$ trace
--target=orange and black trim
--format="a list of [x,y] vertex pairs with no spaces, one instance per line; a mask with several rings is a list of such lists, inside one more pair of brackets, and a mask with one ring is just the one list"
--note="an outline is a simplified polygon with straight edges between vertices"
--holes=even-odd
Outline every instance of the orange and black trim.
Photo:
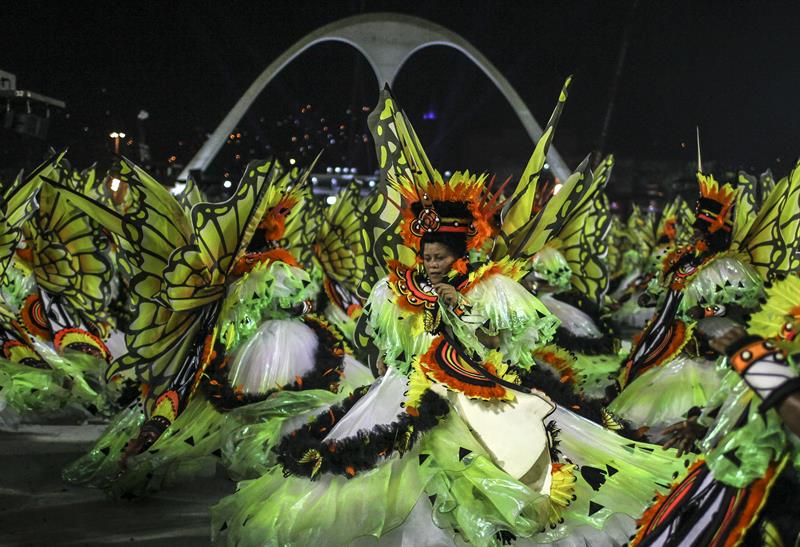
[[631,546],[665,545],[683,545],[691,537],[693,545],[702,545],[712,547],[733,547],[740,544],[748,530],[756,520],[768,497],[769,492],[785,462],[785,458],[780,462],[773,462],[763,477],[740,489],[725,484],[715,479],[704,461],[700,459],[690,467],[685,478],[678,482],[666,496],[657,496],[653,504],[640,519],[638,532],[632,539]]
[[[420,359],[422,370],[432,379],[470,397],[479,398],[487,400],[506,399],[509,397],[508,391],[502,386],[471,366],[460,354],[458,350],[441,336],[438,336],[432,343],[429,349]],[[489,363],[484,363],[484,367],[491,375],[496,376],[497,372],[494,366]]]
[[38,293],[34,293],[27,296],[24,300],[20,309],[20,317],[23,324],[29,333],[45,341],[53,341],[53,335],[50,324],[45,314],[43,303]]
[[111,353],[101,339],[85,330],[77,328],[68,328],[59,330],[55,335],[54,340],[54,346],[59,353],[69,350],[84,353],[104,360],[109,363],[112,358]]

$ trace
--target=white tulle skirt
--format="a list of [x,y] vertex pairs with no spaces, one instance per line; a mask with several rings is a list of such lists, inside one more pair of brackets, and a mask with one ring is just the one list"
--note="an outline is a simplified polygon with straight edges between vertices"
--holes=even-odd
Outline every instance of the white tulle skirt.
[[245,393],[263,393],[280,388],[295,381],[297,377],[303,377],[315,367],[317,347],[319,343],[316,333],[308,326],[299,320],[283,319],[265,321],[254,335],[237,350],[231,364],[229,376],[232,385],[241,386]]

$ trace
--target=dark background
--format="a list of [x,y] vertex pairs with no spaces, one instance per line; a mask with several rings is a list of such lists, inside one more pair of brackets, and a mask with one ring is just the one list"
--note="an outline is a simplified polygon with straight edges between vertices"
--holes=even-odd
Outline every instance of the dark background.
[[[704,157],[726,167],[760,171],[769,167],[784,175],[800,153],[797,134],[800,127],[800,58],[797,35],[800,10],[796,2],[674,1],[667,2],[629,1],[541,2],[279,1],[262,2],[160,2],[114,3],[20,2],[3,5],[0,68],[17,75],[18,87],[65,100],[67,111],[53,118],[47,145],[70,146],[70,156],[78,166],[109,158],[111,130],[121,130],[138,139],[136,115],[142,108],[150,113],[145,133],[154,162],[184,164],[262,70],[289,46],[316,28],[346,16],[387,10],[423,17],[459,33],[485,54],[512,83],[541,124],[547,119],[566,75],[576,75],[554,144],[572,165],[599,147],[619,54],[628,28],[627,54],[619,79],[604,152],[614,152],[620,160],[690,168],[695,155],[695,126],[700,125]],[[375,168],[364,112],[375,105],[378,85],[363,57],[345,44],[323,44],[303,54],[269,85],[237,129],[244,136],[224,149],[210,171],[227,174],[249,158],[273,154],[298,157],[301,164],[326,147],[322,165],[352,165],[367,173]],[[520,173],[533,146],[509,105],[480,70],[452,49],[437,47],[417,52],[401,71],[393,90],[420,133],[430,157],[440,169],[492,170],[503,176]],[[6,168],[25,162],[12,145],[0,159]]]

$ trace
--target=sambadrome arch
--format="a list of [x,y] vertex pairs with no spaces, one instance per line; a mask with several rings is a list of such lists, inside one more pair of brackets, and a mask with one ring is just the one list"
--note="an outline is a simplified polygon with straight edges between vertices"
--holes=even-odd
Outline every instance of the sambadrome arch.
[[[542,129],[514,88],[492,63],[463,37],[443,27],[423,19],[410,16],[386,13],[377,13],[349,17],[324,26],[299,40],[268,66],[251,85],[184,169],[178,179],[185,180],[190,171],[206,169],[237,125],[263,90],[277,74],[303,52],[315,45],[326,42],[343,42],[357,49],[366,59],[374,72],[380,88],[386,82],[392,84],[401,67],[415,52],[430,46],[446,46],[458,50],[483,71],[510,103],[530,137],[535,143],[542,136]],[[548,158],[553,173],[564,181],[570,172],[558,152],[551,146]]]

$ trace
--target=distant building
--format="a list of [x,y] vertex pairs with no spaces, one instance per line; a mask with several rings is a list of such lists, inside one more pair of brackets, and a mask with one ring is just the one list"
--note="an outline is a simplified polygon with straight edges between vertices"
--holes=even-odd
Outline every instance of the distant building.
[[0,167],[3,171],[0,180],[8,180],[8,172],[14,173],[21,168],[30,168],[42,159],[47,149],[46,141],[51,123],[55,116],[67,107],[64,101],[26,90],[18,89],[16,75],[0,70],[0,134]]

